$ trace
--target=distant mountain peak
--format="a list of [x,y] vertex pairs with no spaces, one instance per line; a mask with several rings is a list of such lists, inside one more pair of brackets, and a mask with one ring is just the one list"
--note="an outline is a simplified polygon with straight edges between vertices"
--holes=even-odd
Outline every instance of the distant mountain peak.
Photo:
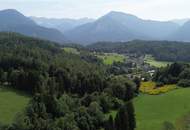
[[17,15],[24,16],[24,15],[20,13],[20,12],[15,9],[6,9],[4,10],[0,10],[1,15],[2,14],[11,15]]
[[8,9],[4,10],[1,10],[0,13],[0,32],[15,32],[23,34],[29,36],[36,37],[53,41],[60,42],[64,42],[65,39],[63,34],[57,30],[53,29],[51,29],[39,26],[32,20],[29,18],[25,16],[21,13],[14,9]]
[[115,11],[111,11],[107,14],[109,15],[120,14],[125,14],[123,12]]
[[[118,11],[111,11],[107,14],[112,15],[117,15],[121,14],[126,15],[132,15],[130,14]],[[133,14],[133,16],[134,16],[134,15]]]
[[0,23],[3,23],[8,25],[13,24],[18,24],[16,25],[20,24],[35,25],[35,22],[30,19],[26,17],[21,13],[14,9],[7,9],[5,10],[1,10],[0,12],[0,16],[1,20],[0,18]]
[[19,12],[15,9],[7,9],[3,10],[0,11],[4,12],[14,12],[21,13]]
[[149,20],[145,20],[133,15],[121,12],[115,11],[111,11],[98,19],[95,21],[91,23],[77,27],[70,31],[65,34],[67,37],[75,42],[87,44],[100,41],[128,41],[136,39],[145,40],[154,40],[152,39],[158,40],[163,39],[169,35],[177,30],[179,26],[176,24],[172,22],[164,22]]
[[110,12],[106,15],[105,16],[119,17],[125,17],[132,18],[139,19],[137,16],[127,13],[116,11],[112,11]]

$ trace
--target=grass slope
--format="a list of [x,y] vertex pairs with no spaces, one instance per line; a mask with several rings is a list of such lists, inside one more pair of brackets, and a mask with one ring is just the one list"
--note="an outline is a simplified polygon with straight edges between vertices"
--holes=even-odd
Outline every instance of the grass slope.
[[162,95],[156,95],[158,96],[152,95],[154,96],[148,95],[142,95],[135,99],[134,105],[135,105],[136,110],[137,126],[137,130],[161,130],[162,124],[165,121],[169,121],[174,123],[176,119],[182,116],[190,111],[190,102],[189,104],[190,98],[190,88],[186,88],[188,89],[178,89],[167,93]]
[[77,54],[77,55],[81,53],[75,48],[68,47],[64,47],[63,50],[68,53]]
[[161,61],[157,61],[154,59],[155,58],[150,55],[146,55],[144,60],[146,64],[147,63],[150,64],[152,66],[160,68],[161,67],[166,67],[169,63],[169,65],[173,63],[171,62]]
[[127,58],[123,55],[118,54],[116,53],[103,53],[105,54],[100,54],[96,56],[101,59],[102,59],[104,64],[109,65],[111,65],[115,62],[125,62],[123,61]]
[[20,92],[14,90],[1,87],[0,88],[0,122],[4,124],[8,124],[11,123],[13,119],[17,112],[20,112],[27,104],[29,100],[29,96],[25,95]]

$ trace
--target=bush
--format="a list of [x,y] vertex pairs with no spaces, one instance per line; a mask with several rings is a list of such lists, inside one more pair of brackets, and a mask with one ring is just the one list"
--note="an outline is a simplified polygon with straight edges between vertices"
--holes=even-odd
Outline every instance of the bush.
[[140,90],[143,94],[144,93],[152,95],[157,95],[168,92],[177,88],[177,86],[175,85],[164,85],[159,87],[159,88],[155,85],[158,85],[154,82],[148,81],[150,82],[142,82],[141,85]]
[[176,120],[175,127],[176,125],[176,130],[190,130],[190,113],[187,113],[187,114],[183,116]]
[[103,112],[105,113],[109,112],[109,109],[110,111],[113,105],[112,104],[112,99],[108,94],[104,93],[102,93],[99,97],[99,104],[101,107]]
[[120,99],[116,98],[114,98],[113,101],[113,109],[117,109],[122,108],[120,107],[124,105],[124,101]]
[[179,79],[178,86],[183,87],[190,87],[190,80],[186,79],[181,79],[180,81]]
[[157,82],[156,85],[156,87],[160,87],[164,86],[164,83],[162,82]]
[[162,130],[175,130],[175,128],[173,124],[169,122],[167,122],[167,121],[163,123],[163,127]]

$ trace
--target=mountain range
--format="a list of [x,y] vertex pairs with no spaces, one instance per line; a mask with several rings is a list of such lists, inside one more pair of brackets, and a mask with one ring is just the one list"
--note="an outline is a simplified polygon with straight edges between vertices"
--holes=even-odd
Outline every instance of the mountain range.
[[79,26],[79,27],[75,28],[72,30],[65,33],[66,37],[75,41],[75,42],[82,43],[91,43],[99,41],[114,41],[112,42],[121,41],[127,41],[136,39],[147,40],[165,40],[172,33],[176,31],[181,26],[173,22],[164,22],[148,20],[144,20],[137,17],[133,15],[127,14],[120,12],[115,12],[113,11],[103,16],[95,21],[94,22]]
[[182,41],[189,42],[190,40],[190,21],[187,21],[184,25],[179,28],[178,29],[178,30],[171,34],[171,36],[167,39],[177,41]]
[[63,33],[67,31],[71,30],[78,26],[80,26],[84,24],[89,23],[94,21],[94,19],[87,18],[75,19],[69,19],[65,18],[61,19],[51,18],[35,17],[29,17],[39,25],[42,26],[49,28],[53,28],[58,30],[62,32]]
[[182,19],[167,21],[144,20],[133,15],[120,12],[113,11],[97,19],[81,18],[83,19],[57,19],[53,18],[33,17],[27,17],[15,10],[9,9],[7,10],[0,11],[0,31],[9,31],[16,32],[30,36],[36,37],[62,43],[70,41],[70,42],[84,44],[82,45],[87,45],[92,43],[101,41],[116,42],[128,41],[137,39],[142,40],[157,40],[186,41],[190,41],[190,19]]
[[34,21],[15,10],[11,9],[6,9],[8,10],[4,10],[0,11],[0,31],[3,32],[16,32],[29,36],[36,37],[41,39],[45,39],[61,43],[64,43],[66,40],[65,36],[59,31],[55,29],[46,28],[38,25]]

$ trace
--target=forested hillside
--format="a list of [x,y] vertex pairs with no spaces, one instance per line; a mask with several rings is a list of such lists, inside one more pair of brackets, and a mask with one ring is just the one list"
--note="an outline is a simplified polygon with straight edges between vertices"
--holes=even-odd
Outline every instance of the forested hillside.
[[[132,100],[137,89],[136,88],[137,85],[126,77],[117,77],[109,75],[108,76],[107,67],[99,62],[93,62],[97,58],[86,52],[79,54],[72,54],[64,51],[61,46],[51,42],[41,40],[23,36],[19,34],[11,33],[0,33],[0,85],[9,88],[13,88],[31,95],[32,99],[27,106],[22,112],[18,113],[12,123],[8,125],[0,124],[0,129],[5,130],[61,130],[59,129],[68,130],[99,130],[104,128],[105,130],[114,129],[119,130],[123,129],[130,130],[134,130],[136,126],[135,121],[134,110]],[[105,115],[114,109],[118,111],[117,117],[114,120],[111,115],[109,120],[107,119]]]
[[165,61],[171,61],[175,62],[184,61],[190,61],[190,43],[180,42],[161,41],[146,41],[134,40],[136,41],[125,42],[121,43],[121,42],[116,43],[104,42],[97,43],[87,46],[90,50],[94,51],[105,52],[113,52],[126,54],[129,53],[135,54],[139,56],[148,54],[153,56],[156,60]]

